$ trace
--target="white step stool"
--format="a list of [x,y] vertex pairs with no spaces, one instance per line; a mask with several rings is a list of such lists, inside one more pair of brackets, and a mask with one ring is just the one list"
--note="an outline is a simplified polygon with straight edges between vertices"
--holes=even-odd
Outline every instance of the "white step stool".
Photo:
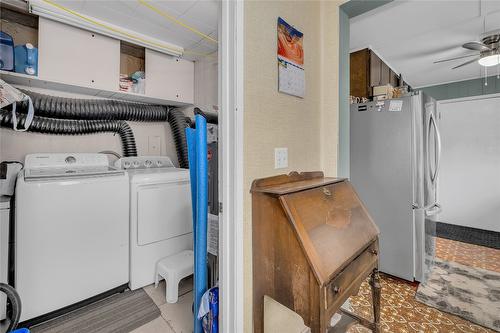
[[155,283],[155,288],[158,286],[159,276],[163,277],[166,282],[166,301],[169,303],[176,303],[178,299],[178,288],[180,280],[188,276],[193,274],[194,264],[194,254],[192,250],[186,250],[162,259],[156,264]]

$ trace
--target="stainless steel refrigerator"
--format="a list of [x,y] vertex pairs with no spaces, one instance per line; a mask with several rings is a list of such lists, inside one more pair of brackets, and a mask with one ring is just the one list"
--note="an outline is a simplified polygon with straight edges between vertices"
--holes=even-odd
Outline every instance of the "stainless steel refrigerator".
[[423,281],[433,258],[433,222],[440,210],[436,191],[441,147],[435,100],[421,92],[414,92],[412,96],[394,99],[351,105],[350,116],[350,178],[356,190],[380,229],[380,271],[408,280]]

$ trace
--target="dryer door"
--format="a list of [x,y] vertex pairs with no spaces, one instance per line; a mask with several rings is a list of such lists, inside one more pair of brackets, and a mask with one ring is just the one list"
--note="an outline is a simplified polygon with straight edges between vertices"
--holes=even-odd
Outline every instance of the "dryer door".
[[137,199],[137,215],[138,245],[145,245],[187,234],[192,232],[192,217],[190,187],[188,180],[150,185],[143,185],[138,188]]

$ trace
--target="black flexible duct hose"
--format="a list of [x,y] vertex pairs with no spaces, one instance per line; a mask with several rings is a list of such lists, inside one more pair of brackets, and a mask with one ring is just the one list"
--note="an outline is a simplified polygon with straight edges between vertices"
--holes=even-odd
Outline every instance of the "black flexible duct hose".
[[187,147],[187,143],[185,131],[187,124],[185,116],[183,112],[176,109],[174,109],[169,112],[168,116],[168,120],[170,124],[175,144],[177,149],[177,153],[179,164],[181,168],[189,168],[188,154]]
[[[49,134],[78,135],[106,132],[111,132],[118,133],[121,139],[123,148],[124,156],[137,156],[137,150],[134,135],[129,125],[124,120],[84,120],[54,119],[35,116],[28,130],[28,131]],[[12,111],[2,109],[0,112],[0,126],[11,128],[13,127]],[[26,118],[26,114],[17,114],[19,128],[24,128]]]
[[[21,90],[26,94],[31,97],[35,111],[35,115],[39,117],[63,119],[85,120],[91,122],[93,126],[97,126],[97,121],[125,120],[130,121],[169,121],[174,138],[180,167],[185,168],[189,167],[187,151],[187,144],[185,134],[186,123],[184,120],[184,114],[179,109],[169,109],[167,106],[142,104],[113,100],[100,100],[78,99],[58,97],[46,95],[24,90]],[[24,114],[27,113],[28,107],[27,102],[18,103],[16,110]],[[134,145],[134,155],[127,155],[125,149],[127,141],[123,141],[124,149],[124,156],[136,156],[135,142]],[[73,134],[71,133],[59,132],[58,134]],[[132,131],[128,128],[131,134],[133,139]],[[125,138],[120,134],[122,140]]]
[[[42,117],[64,119],[89,120],[116,120],[139,121],[167,121],[169,109],[161,105],[152,105],[105,99],[100,100],[94,99],[79,99],[50,96],[29,91],[21,90],[22,92],[31,97],[36,115]],[[18,112],[27,113],[27,102],[18,104]]]
[[214,124],[218,124],[218,115],[217,113],[207,112],[202,111],[200,108],[195,107],[194,110],[194,114],[197,115],[201,115],[205,118],[208,123]]
[[4,283],[0,283],[0,293],[4,293],[7,297],[11,304],[12,309],[12,313],[7,331],[7,333],[16,328],[20,318],[21,312],[21,299],[16,291],[13,287],[9,285]]

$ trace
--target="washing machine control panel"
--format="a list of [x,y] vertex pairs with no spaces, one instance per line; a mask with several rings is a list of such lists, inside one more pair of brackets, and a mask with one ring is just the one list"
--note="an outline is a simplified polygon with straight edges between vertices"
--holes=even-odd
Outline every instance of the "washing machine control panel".
[[59,168],[85,168],[108,167],[109,163],[108,157],[104,154],[92,153],[37,153],[35,154],[27,154],[25,160],[25,169]]
[[105,154],[83,153],[39,153],[35,154],[28,154],[25,159],[25,167],[24,172],[25,180],[42,179],[58,177],[66,177],[97,176],[115,174],[123,174],[123,171],[109,166],[109,162],[108,158]]
[[144,169],[159,168],[174,167],[174,166],[170,158],[166,156],[143,156],[139,157],[125,157],[120,159],[115,162],[115,167],[121,169]]

